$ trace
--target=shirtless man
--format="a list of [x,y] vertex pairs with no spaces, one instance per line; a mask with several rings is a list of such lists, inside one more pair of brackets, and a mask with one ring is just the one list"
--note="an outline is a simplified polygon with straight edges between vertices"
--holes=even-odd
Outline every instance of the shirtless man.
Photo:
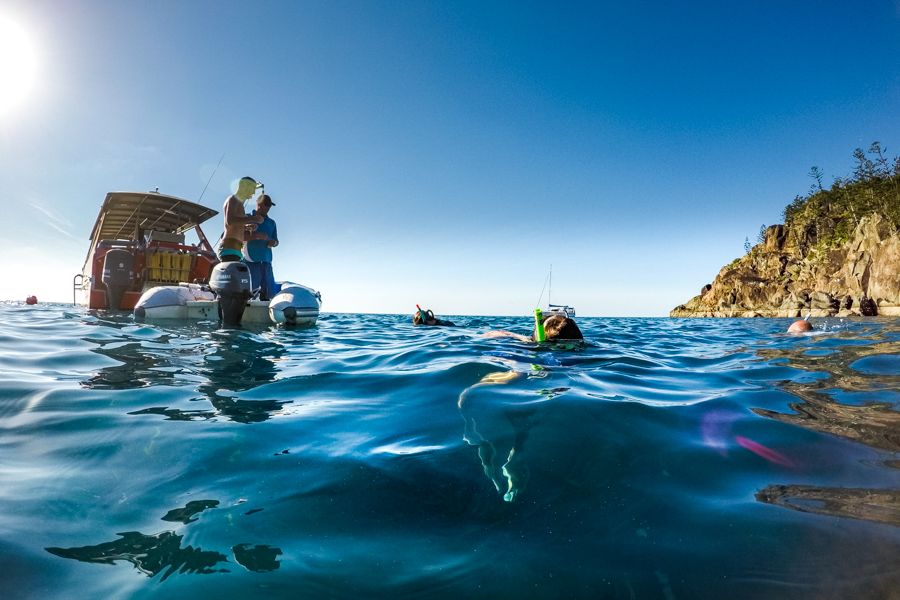
[[243,177],[239,182],[237,192],[226,199],[223,209],[224,219],[224,235],[218,251],[219,258],[222,262],[237,261],[242,260],[242,250],[246,236],[246,226],[260,224],[264,217],[260,215],[246,216],[243,203],[253,195],[257,187],[257,183],[253,178]]

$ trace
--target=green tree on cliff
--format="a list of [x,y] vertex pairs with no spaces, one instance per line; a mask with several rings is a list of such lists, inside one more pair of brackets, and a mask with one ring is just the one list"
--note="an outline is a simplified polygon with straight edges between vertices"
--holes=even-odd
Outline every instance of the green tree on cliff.
[[821,170],[813,166],[809,174],[815,182],[806,196],[797,196],[783,211],[784,221],[798,245],[805,251],[804,244],[808,244],[826,248],[846,240],[862,219],[873,214],[879,214],[894,227],[900,230],[900,157],[890,160],[881,144],[877,141],[872,143],[867,152],[860,148],[853,151],[854,165],[852,175],[846,179],[836,178],[829,189],[823,186]]

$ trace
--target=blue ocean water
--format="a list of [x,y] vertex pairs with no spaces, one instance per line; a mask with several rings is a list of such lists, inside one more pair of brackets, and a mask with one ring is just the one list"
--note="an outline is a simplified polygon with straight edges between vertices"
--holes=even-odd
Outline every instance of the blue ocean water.
[[593,598],[897,598],[900,588],[900,320],[818,320],[815,334],[786,335],[787,320],[578,319],[588,342],[582,347],[541,349],[517,341],[479,337],[492,327],[528,332],[528,318],[451,317],[460,328],[413,328],[409,316],[323,314],[317,327],[298,331],[273,327],[221,329],[215,324],[136,324],[130,317],[58,305],[0,305],[0,598],[588,597]]

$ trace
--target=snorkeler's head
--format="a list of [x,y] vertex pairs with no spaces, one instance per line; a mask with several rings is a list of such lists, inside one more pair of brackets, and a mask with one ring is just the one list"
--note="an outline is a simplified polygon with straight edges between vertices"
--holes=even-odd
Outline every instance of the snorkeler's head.
[[583,335],[574,320],[568,317],[560,315],[552,315],[543,321],[544,328],[547,341],[560,340],[583,340]]
[[808,320],[797,320],[789,326],[787,331],[790,333],[798,333],[811,331],[813,328],[811,324]]
[[431,310],[423,310],[417,304],[417,310],[413,316],[413,325],[435,325],[438,321]]

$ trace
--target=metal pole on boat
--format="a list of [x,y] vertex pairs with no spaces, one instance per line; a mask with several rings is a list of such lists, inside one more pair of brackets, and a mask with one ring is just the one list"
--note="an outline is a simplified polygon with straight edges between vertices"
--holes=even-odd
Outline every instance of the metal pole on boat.
[[548,306],[550,306],[552,302],[552,262],[550,265],[549,277],[548,298]]

